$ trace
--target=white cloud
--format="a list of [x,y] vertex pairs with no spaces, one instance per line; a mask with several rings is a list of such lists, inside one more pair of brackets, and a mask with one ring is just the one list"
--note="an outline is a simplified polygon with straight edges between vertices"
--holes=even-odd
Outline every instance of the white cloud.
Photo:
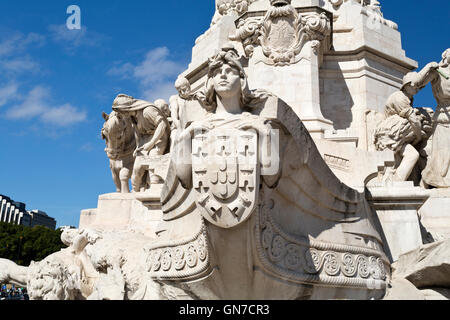
[[27,72],[37,72],[40,68],[39,64],[27,55],[23,55],[23,52],[29,50],[30,46],[39,47],[43,46],[46,40],[44,36],[34,33],[29,33],[27,36],[19,32],[15,32],[7,35],[2,35],[3,39],[0,43],[0,70],[8,76],[20,74]]
[[15,83],[10,83],[1,88],[0,86],[0,107],[4,105],[10,101],[18,96],[18,85]]
[[14,58],[10,59],[0,60],[0,69],[4,71],[5,72],[15,74],[21,74],[25,72],[36,72],[40,70],[40,64],[35,61],[29,57],[17,57],[19,58]]
[[161,98],[168,100],[171,95],[176,93],[174,86],[175,79],[184,69],[183,65],[170,59],[170,50],[166,47],[160,47],[147,52],[143,61],[136,65],[129,63],[125,63],[114,66],[108,72],[109,75],[114,76],[118,76],[123,79],[129,79],[131,78],[139,81],[142,97],[144,99],[152,101]]
[[34,33],[29,33],[27,36],[19,32],[15,32],[7,36],[3,35],[4,39],[0,43],[0,57],[15,55],[22,52],[27,49],[28,46],[33,45],[37,47],[41,47],[45,42],[45,37],[41,35]]
[[92,143],[86,143],[82,145],[79,149],[79,151],[86,152],[90,152],[94,150],[94,145],[93,147]]
[[183,71],[183,66],[175,62],[168,59],[169,54],[169,50],[165,47],[160,47],[162,48],[157,48],[148,52],[144,61],[134,69],[134,77],[141,80],[144,86],[159,82],[160,78],[163,81],[169,78],[177,76],[181,72]]
[[55,107],[50,104],[51,98],[51,93],[49,89],[38,85],[29,92],[21,104],[16,105],[7,110],[6,117],[13,120],[27,120],[36,118],[45,123],[60,127],[67,127],[74,124],[85,121],[87,116],[85,111],[81,111],[69,104],[63,104],[65,105]]
[[88,27],[82,26],[79,30],[77,29],[69,30],[65,24],[60,25],[51,25],[47,28],[50,32],[50,35],[53,41],[63,44],[69,50],[73,50],[79,47],[84,46],[93,47],[100,46],[103,41],[107,39],[105,36],[93,31],[88,31]]
[[123,79],[127,79],[131,77],[133,75],[135,68],[131,63],[126,63],[121,65],[119,63],[118,65],[113,67],[109,70],[107,72],[108,75],[113,76],[117,76]]
[[162,83],[155,85],[154,85],[150,88],[142,92],[142,99],[149,101],[154,101],[158,99],[164,99],[168,102],[170,97],[175,94],[176,94],[176,90],[174,87],[174,83],[172,82],[164,82],[166,83]]
[[11,119],[29,119],[40,115],[48,108],[46,100],[48,100],[50,96],[49,90],[41,86],[37,86],[30,91],[22,103],[18,105],[13,106],[7,111],[6,116]]
[[49,108],[44,112],[42,113],[41,118],[43,122],[51,124],[62,127],[66,127],[80,122],[84,122],[87,117],[86,112],[78,110],[70,104],[66,104],[59,107],[53,108]]

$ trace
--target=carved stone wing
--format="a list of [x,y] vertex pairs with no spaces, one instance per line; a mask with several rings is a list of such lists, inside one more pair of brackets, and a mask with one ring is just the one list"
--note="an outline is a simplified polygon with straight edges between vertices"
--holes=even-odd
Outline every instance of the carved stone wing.
[[195,201],[195,193],[193,189],[188,190],[183,187],[180,182],[176,175],[175,166],[173,162],[171,162],[169,168],[165,183],[163,187],[161,195],[161,199],[163,214],[163,220],[166,221],[174,220],[174,219],[182,217],[190,213],[194,210],[196,206]]
[[283,101],[272,101],[270,97],[260,115],[281,123],[288,132],[283,136],[284,142],[279,144],[284,147],[280,152],[282,167],[282,173],[276,187],[271,188],[266,185],[262,187],[261,211],[256,216],[256,243],[259,260],[264,271],[293,282],[300,283],[366,288],[370,286],[380,290],[386,286],[386,280],[389,273],[389,261],[383,250],[381,237],[375,228],[372,211],[364,195],[342,183],[325,163],[308,131],[291,109]]

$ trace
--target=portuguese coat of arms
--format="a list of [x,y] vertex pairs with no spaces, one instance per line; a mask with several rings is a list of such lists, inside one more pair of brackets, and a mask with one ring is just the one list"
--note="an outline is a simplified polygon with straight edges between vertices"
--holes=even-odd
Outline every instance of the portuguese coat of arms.
[[258,162],[258,133],[251,131],[246,131],[235,129],[225,129],[217,128],[206,133],[196,133],[192,142],[193,188],[198,194],[196,198],[197,207],[205,219],[217,226],[224,228],[231,228],[247,220],[253,212],[258,194],[260,176]]

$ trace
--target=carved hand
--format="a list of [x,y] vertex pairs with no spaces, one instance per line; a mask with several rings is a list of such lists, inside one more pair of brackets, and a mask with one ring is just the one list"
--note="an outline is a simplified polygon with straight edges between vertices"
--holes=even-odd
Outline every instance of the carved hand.
[[156,146],[154,144],[150,144],[146,147],[145,147],[143,151],[144,151],[144,152],[147,156],[150,155],[151,150]]
[[180,141],[187,139],[191,139],[195,132],[204,131],[209,131],[213,128],[212,126],[208,126],[204,124],[194,124],[196,125],[192,125],[183,131],[180,135],[178,139]]
[[237,128],[241,130],[256,130],[260,136],[265,136],[269,135],[271,129],[270,126],[268,126],[262,123],[258,122],[259,123],[245,123],[238,126]]
[[140,147],[136,149],[133,154],[133,157],[136,158],[138,153],[142,151],[143,151],[143,147]]
[[440,67],[440,65],[436,62],[432,62],[428,64],[428,67],[431,69],[436,69]]

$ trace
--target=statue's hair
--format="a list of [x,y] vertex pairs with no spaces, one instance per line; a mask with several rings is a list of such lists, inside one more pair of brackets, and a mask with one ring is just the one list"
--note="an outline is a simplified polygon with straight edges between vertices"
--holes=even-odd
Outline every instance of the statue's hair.
[[205,86],[205,108],[210,112],[214,112],[217,106],[216,100],[217,96],[212,79],[215,70],[221,67],[225,64],[227,64],[239,71],[241,82],[241,94],[240,101],[242,108],[251,108],[251,101],[258,97],[249,89],[246,73],[239,59],[238,53],[234,47],[224,47],[218,54],[209,60],[209,66],[207,80]]
[[441,66],[445,68],[449,66],[450,64],[450,48],[449,48],[443,52],[442,55],[442,59]]
[[183,76],[179,76],[175,82],[175,88],[178,89],[184,85],[189,85],[190,87],[190,82],[184,77]]
[[170,117],[170,111],[168,103],[165,100],[161,99],[157,99],[154,103],[157,108],[163,113],[165,117]]

